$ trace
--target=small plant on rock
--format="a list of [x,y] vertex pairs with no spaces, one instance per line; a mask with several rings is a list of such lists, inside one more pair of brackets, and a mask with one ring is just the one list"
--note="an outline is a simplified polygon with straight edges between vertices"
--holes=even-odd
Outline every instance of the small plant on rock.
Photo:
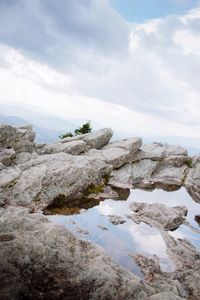
[[73,134],[70,132],[67,133],[59,135],[59,138],[62,139],[69,137],[73,137]]
[[91,133],[92,130],[91,125],[89,120],[88,122],[87,122],[77,129],[75,131],[75,135],[79,135],[89,133]]

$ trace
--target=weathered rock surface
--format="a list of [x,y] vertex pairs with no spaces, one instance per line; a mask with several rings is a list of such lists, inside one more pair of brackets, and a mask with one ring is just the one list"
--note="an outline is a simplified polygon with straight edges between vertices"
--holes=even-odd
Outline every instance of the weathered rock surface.
[[14,162],[16,153],[15,152],[13,149],[10,149],[4,148],[0,150],[0,164],[1,162],[4,166],[8,166],[10,165]]
[[66,143],[58,143],[47,145],[45,145],[37,151],[40,154],[51,154],[63,152],[74,155],[78,155],[87,151],[88,150],[88,146],[87,145],[84,141],[80,140],[77,140]]
[[[196,201],[200,201],[200,157],[194,157],[191,162],[186,150],[179,146],[171,146],[159,144],[147,145],[140,148],[141,140],[136,138],[108,144],[112,135],[112,129],[105,129],[89,134],[64,139],[52,145],[34,145],[34,134],[30,126],[17,128],[6,125],[0,125],[0,280],[1,284],[0,291],[1,299],[98,299],[134,299],[138,300],[157,299],[200,299],[199,289],[200,275],[199,254],[194,247],[184,240],[176,240],[169,235],[167,230],[174,230],[183,222],[186,211],[184,207],[167,208],[162,206],[133,207],[138,222],[143,221],[159,229],[166,243],[169,255],[178,268],[174,273],[161,273],[158,263],[140,258],[136,259],[141,268],[146,267],[145,280],[144,284],[140,279],[116,265],[100,248],[74,237],[67,229],[49,222],[41,213],[34,213],[52,205],[61,206],[65,203],[79,201],[83,197],[103,197],[114,196],[114,192],[107,184],[111,172],[110,185],[123,189],[140,187],[153,189],[157,187],[172,190],[184,186]],[[97,188],[103,186],[103,191],[89,195],[87,191]],[[115,216],[109,216],[120,225],[125,221]]]
[[29,126],[19,127],[13,127],[9,125],[4,124],[0,124],[0,147],[3,148],[12,148],[17,152],[32,152],[34,148],[35,144],[34,143],[35,134],[32,130],[32,126],[28,125]]
[[192,197],[194,200],[200,203],[200,156],[196,156],[198,157],[194,157],[192,161],[192,168],[189,168],[189,171],[184,182],[184,186],[185,186],[188,192]]
[[112,129],[108,128],[106,128],[88,134],[78,135],[73,137],[69,137],[65,138],[58,142],[59,143],[66,143],[79,140],[82,140],[91,148],[99,149],[108,144],[113,134],[113,133]]
[[[161,271],[159,265],[159,261],[156,256],[149,258],[142,254],[130,255],[133,256],[136,262],[140,267],[142,271],[145,276],[145,282],[149,284],[153,288],[158,292],[146,299],[161,299],[161,296],[165,295],[165,299],[180,299],[178,297],[182,297],[185,299],[193,300],[200,299],[200,291],[199,287],[200,277],[200,252],[197,251],[195,247],[185,240],[181,239],[175,239],[169,235],[166,231],[160,230],[160,231],[167,246],[167,252],[169,256],[174,262],[176,264],[176,268],[175,272],[170,273],[166,273]],[[169,293],[172,291],[172,295]],[[167,296],[166,292],[170,294],[168,294]]]
[[108,215],[109,219],[109,220],[113,225],[117,225],[122,224],[126,222],[125,219],[120,216],[114,215]]
[[183,165],[180,167],[176,167],[168,164],[168,163],[165,159],[159,162],[149,159],[142,159],[144,160],[137,161],[130,165],[125,165],[121,168],[112,172],[110,183],[113,186],[120,186],[120,184],[123,184],[133,188],[144,188],[148,189],[161,188],[167,190],[176,190],[182,186],[188,169],[187,165]]
[[171,157],[177,157],[181,156],[181,160],[183,156],[187,156],[187,150],[178,145],[174,145],[172,146],[160,143],[152,143],[154,144],[143,145],[136,155],[134,161],[138,161],[144,159],[149,159],[159,161],[165,158]]
[[117,169],[128,163],[132,161],[134,155],[141,145],[141,139],[137,138],[133,138],[135,139],[130,139],[119,142],[114,142],[102,148],[101,150],[97,151],[92,150],[88,152],[88,155],[97,159],[102,159],[108,164],[112,165],[114,169]]
[[9,168],[1,172],[0,177],[0,182],[3,182],[6,189],[4,192],[4,196],[9,204],[14,204],[25,206],[33,207],[37,209],[43,209],[50,205],[55,201],[56,201],[62,205],[66,202],[75,198],[79,198],[83,196],[86,189],[91,185],[96,185],[101,183],[102,178],[110,173],[111,167],[107,165],[101,160],[96,160],[88,157],[74,156],[64,153],[57,153],[59,154],[43,155],[18,166],[17,171],[16,168]]
[[2,300],[11,299],[71,299],[76,300],[83,299],[145,299],[148,294],[152,294],[152,290],[146,285],[141,282],[139,278],[121,268],[112,262],[110,258],[106,256],[102,249],[92,245],[88,242],[76,238],[65,228],[50,222],[42,214],[28,214],[27,208],[12,207],[6,208],[0,208],[0,278],[1,286],[0,288]]
[[174,230],[178,228],[185,220],[185,216],[186,216],[188,211],[186,207],[185,206],[167,207],[166,205],[158,203],[151,204],[145,203],[139,203],[135,202],[130,205],[130,209],[135,212],[134,213],[134,214],[129,216],[133,221],[137,223],[144,222],[148,224],[153,227],[155,227],[166,230],[166,231],[170,230]]

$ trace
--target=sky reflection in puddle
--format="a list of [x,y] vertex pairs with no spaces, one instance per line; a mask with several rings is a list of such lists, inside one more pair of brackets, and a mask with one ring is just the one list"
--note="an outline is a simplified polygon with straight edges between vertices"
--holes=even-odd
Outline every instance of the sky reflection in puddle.
[[[155,228],[151,228],[149,225],[142,223],[138,225],[125,216],[133,212],[128,208],[131,202],[165,203],[168,206],[185,205],[189,211],[186,219],[195,227],[199,229],[199,225],[194,220],[195,215],[200,213],[200,205],[194,202],[183,188],[175,192],[167,192],[160,190],[155,190],[151,192],[140,190],[132,190],[127,201],[111,200],[107,200],[100,202],[100,204],[89,209],[80,214],[68,215],[57,214],[48,216],[49,219],[57,223],[62,224],[68,228],[77,236],[93,242],[101,246],[111,256],[114,261],[141,277],[142,277],[140,270],[133,260],[129,255],[135,253],[141,252],[147,255],[151,255],[156,254],[160,259],[161,270],[169,272],[174,270],[175,266],[166,253],[166,245],[159,231]],[[175,237],[185,238],[195,245],[196,247],[200,248],[199,234],[192,232],[194,231],[183,225],[180,228],[170,234]],[[108,215],[117,215],[122,217],[127,221],[123,224],[115,225],[109,222]]]

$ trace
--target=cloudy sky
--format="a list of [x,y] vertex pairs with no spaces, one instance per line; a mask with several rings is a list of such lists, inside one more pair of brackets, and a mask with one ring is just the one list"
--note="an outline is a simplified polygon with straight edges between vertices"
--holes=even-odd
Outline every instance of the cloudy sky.
[[192,0],[44,0],[0,0],[0,104],[19,105],[32,108],[50,115],[55,115],[69,120],[78,119],[89,119],[105,126],[110,126],[119,131],[133,132],[138,134],[171,135],[194,137],[200,138],[200,86],[199,82],[200,68],[200,2]]

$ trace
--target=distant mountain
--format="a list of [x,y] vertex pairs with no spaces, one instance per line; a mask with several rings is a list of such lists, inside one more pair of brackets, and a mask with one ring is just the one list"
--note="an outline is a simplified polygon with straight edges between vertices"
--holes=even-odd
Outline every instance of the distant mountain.
[[[24,119],[20,117],[10,115],[2,114],[0,112],[0,122],[16,126],[20,126],[29,124],[33,125],[33,128],[36,134],[36,142],[39,143],[52,143],[59,139],[59,135],[66,132],[70,131],[74,131],[77,126],[64,120],[57,118],[47,117],[40,114],[38,114],[37,119],[32,117],[27,120]],[[55,126],[57,130],[50,128],[50,126],[54,126],[55,124]],[[43,118],[43,121],[40,119]],[[57,128],[60,128],[60,130],[58,129]],[[37,125],[40,124],[40,126]],[[35,116],[36,118],[36,113]]]

